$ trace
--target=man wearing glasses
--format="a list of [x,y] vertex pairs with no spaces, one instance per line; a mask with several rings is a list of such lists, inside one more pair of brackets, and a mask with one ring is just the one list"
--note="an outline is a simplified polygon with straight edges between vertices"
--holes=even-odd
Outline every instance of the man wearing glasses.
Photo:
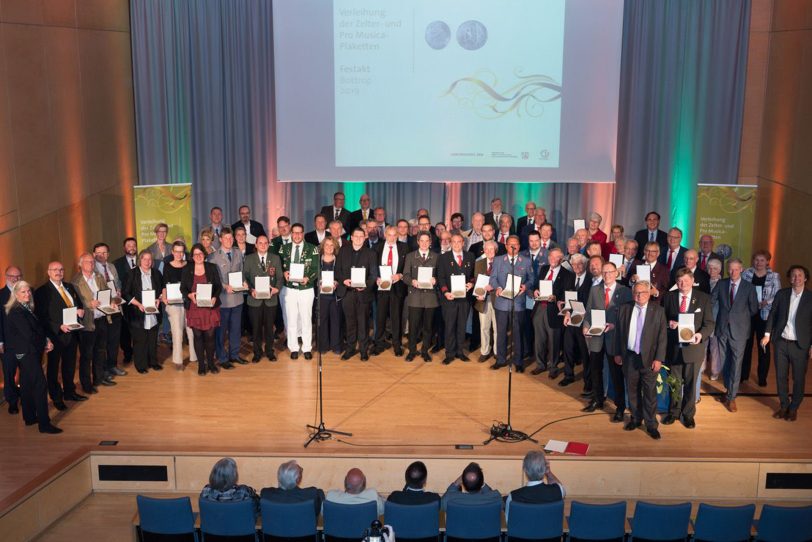
[[18,405],[20,397],[18,388],[15,377],[18,367],[16,356],[4,356],[4,349],[5,305],[9,301],[14,284],[21,280],[22,276],[22,272],[18,267],[11,265],[5,270],[5,285],[0,292],[0,360],[3,366],[4,398],[8,404],[8,412],[13,415],[18,413],[19,409]]
[[632,285],[641,280],[638,269],[641,265],[645,265],[649,266],[650,272],[650,278],[649,282],[651,290],[651,295],[657,302],[661,304],[669,287],[670,277],[670,272],[666,265],[658,261],[661,251],[660,246],[655,242],[650,242],[645,245],[643,252],[643,260],[642,264],[635,263],[630,270],[631,275],[630,284]]

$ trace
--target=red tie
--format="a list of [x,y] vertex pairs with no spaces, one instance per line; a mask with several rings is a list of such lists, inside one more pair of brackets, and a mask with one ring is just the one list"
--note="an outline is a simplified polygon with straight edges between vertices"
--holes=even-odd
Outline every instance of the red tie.
[[391,244],[389,247],[389,251],[387,261],[387,265],[391,267],[393,264],[393,248]]
[[610,293],[611,289],[610,288],[606,288],[605,291],[605,308],[608,308],[610,301]]
[[668,257],[667,260],[667,265],[669,268],[669,270],[672,266],[672,261],[673,251],[669,251]]
[[700,269],[704,271],[706,270],[706,257],[704,253],[701,256]]
[[680,306],[680,313],[685,313],[687,310],[687,297],[686,295],[682,295],[682,300]]
[[462,267],[462,255],[460,254],[457,259],[458,265],[460,267]]
[[553,278],[553,270],[554,269],[550,268],[549,273],[546,280],[552,280]]
[[731,282],[730,297],[730,301],[731,307],[734,302],[735,295],[736,285],[735,283]]
[[500,243],[503,244],[505,243],[505,235],[503,232],[500,236]]
[[547,248],[547,243],[546,241],[542,243],[542,248],[546,250]]

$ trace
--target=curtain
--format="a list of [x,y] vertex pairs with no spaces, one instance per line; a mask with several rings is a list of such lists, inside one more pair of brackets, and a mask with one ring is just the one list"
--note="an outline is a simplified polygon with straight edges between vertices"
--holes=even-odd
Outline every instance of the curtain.
[[272,0],[131,0],[131,24],[139,177],[140,184],[192,182],[195,227],[207,224],[209,208],[220,205],[229,221],[235,221],[238,206],[248,203],[257,219],[266,223],[284,214],[310,228],[312,217],[339,189],[347,193],[347,208],[355,209],[361,193],[370,193],[373,204],[386,206],[389,220],[412,217],[418,208],[427,207],[434,221],[447,220],[453,211],[460,211],[469,219],[474,210],[488,211],[491,198],[501,196],[509,212],[521,217],[526,200],[545,207],[561,238],[572,231],[571,219],[584,218],[594,209],[604,217],[603,230],[619,222],[629,231],[643,227],[643,216],[650,208],[661,213],[663,226],[673,224],[691,232],[697,181],[736,183],[741,132],[750,2],[738,0],[625,0],[616,184],[520,183],[280,183],[276,181],[274,126]]

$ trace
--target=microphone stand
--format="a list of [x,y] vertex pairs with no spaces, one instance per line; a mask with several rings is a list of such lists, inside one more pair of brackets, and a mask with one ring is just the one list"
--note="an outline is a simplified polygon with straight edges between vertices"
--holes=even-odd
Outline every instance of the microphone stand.
[[490,430],[490,437],[482,445],[486,445],[495,440],[500,442],[513,443],[521,442],[527,440],[537,444],[538,442],[526,433],[513,429],[511,421],[512,385],[513,364],[512,362],[516,354],[514,347],[514,309],[516,295],[518,295],[513,282],[513,276],[515,276],[515,260],[518,255],[514,254],[511,258],[511,285],[514,294],[511,300],[511,309],[509,315],[509,320],[508,331],[506,335],[508,366],[507,422],[506,423],[498,422],[493,425]]
[[[321,284],[321,254],[319,253],[317,260],[317,278],[315,295],[316,303],[316,321],[315,332],[318,361],[318,379],[317,388],[319,415],[319,422],[317,426],[309,424],[306,426],[311,432],[308,439],[304,445],[306,449],[313,441],[325,441],[331,439],[333,435],[352,436],[352,433],[326,428],[324,421],[323,406],[323,365],[322,354],[319,343],[320,335],[320,310]],[[335,255],[334,268],[336,267],[337,259],[337,255]],[[336,295],[334,286],[333,294]]]

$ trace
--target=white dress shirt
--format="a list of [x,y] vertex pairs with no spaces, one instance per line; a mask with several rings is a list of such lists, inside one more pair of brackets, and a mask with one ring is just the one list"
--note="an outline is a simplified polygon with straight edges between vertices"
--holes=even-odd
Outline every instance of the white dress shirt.
[[385,266],[388,264],[388,260],[390,249],[391,247],[392,257],[392,263],[391,267],[392,271],[392,274],[395,274],[398,268],[399,263],[397,247],[396,244],[391,244],[386,243],[383,247],[380,263],[381,266]]
[[[142,290],[150,290],[154,288],[151,281],[151,274],[149,271],[146,273],[139,269],[141,274]],[[157,325],[157,316],[154,314],[148,314],[144,313],[144,329],[148,330],[151,329]],[[157,291],[156,293],[156,300],[157,298]]]
[[[643,322],[645,322],[645,318],[647,307],[647,305],[643,306],[635,304],[631,318],[627,343],[627,350],[640,354],[634,349],[637,330],[637,321],[640,316],[641,311],[642,313]],[[642,339],[641,341],[641,347],[642,345]]]
[[801,297],[804,290],[797,294],[796,294],[794,290],[790,292],[790,303],[787,321],[787,323],[783,331],[781,337],[789,341],[796,341],[797,339],[795,324],[795,320]]
[[[90,289],[93,295],[93,299],[96,299],[99,289],[96,282],[95,275],[91,274],[89,277],[82,274],[84,280]],[[98,308],[94,310],[94,319],[102,318],[105,315]]]

